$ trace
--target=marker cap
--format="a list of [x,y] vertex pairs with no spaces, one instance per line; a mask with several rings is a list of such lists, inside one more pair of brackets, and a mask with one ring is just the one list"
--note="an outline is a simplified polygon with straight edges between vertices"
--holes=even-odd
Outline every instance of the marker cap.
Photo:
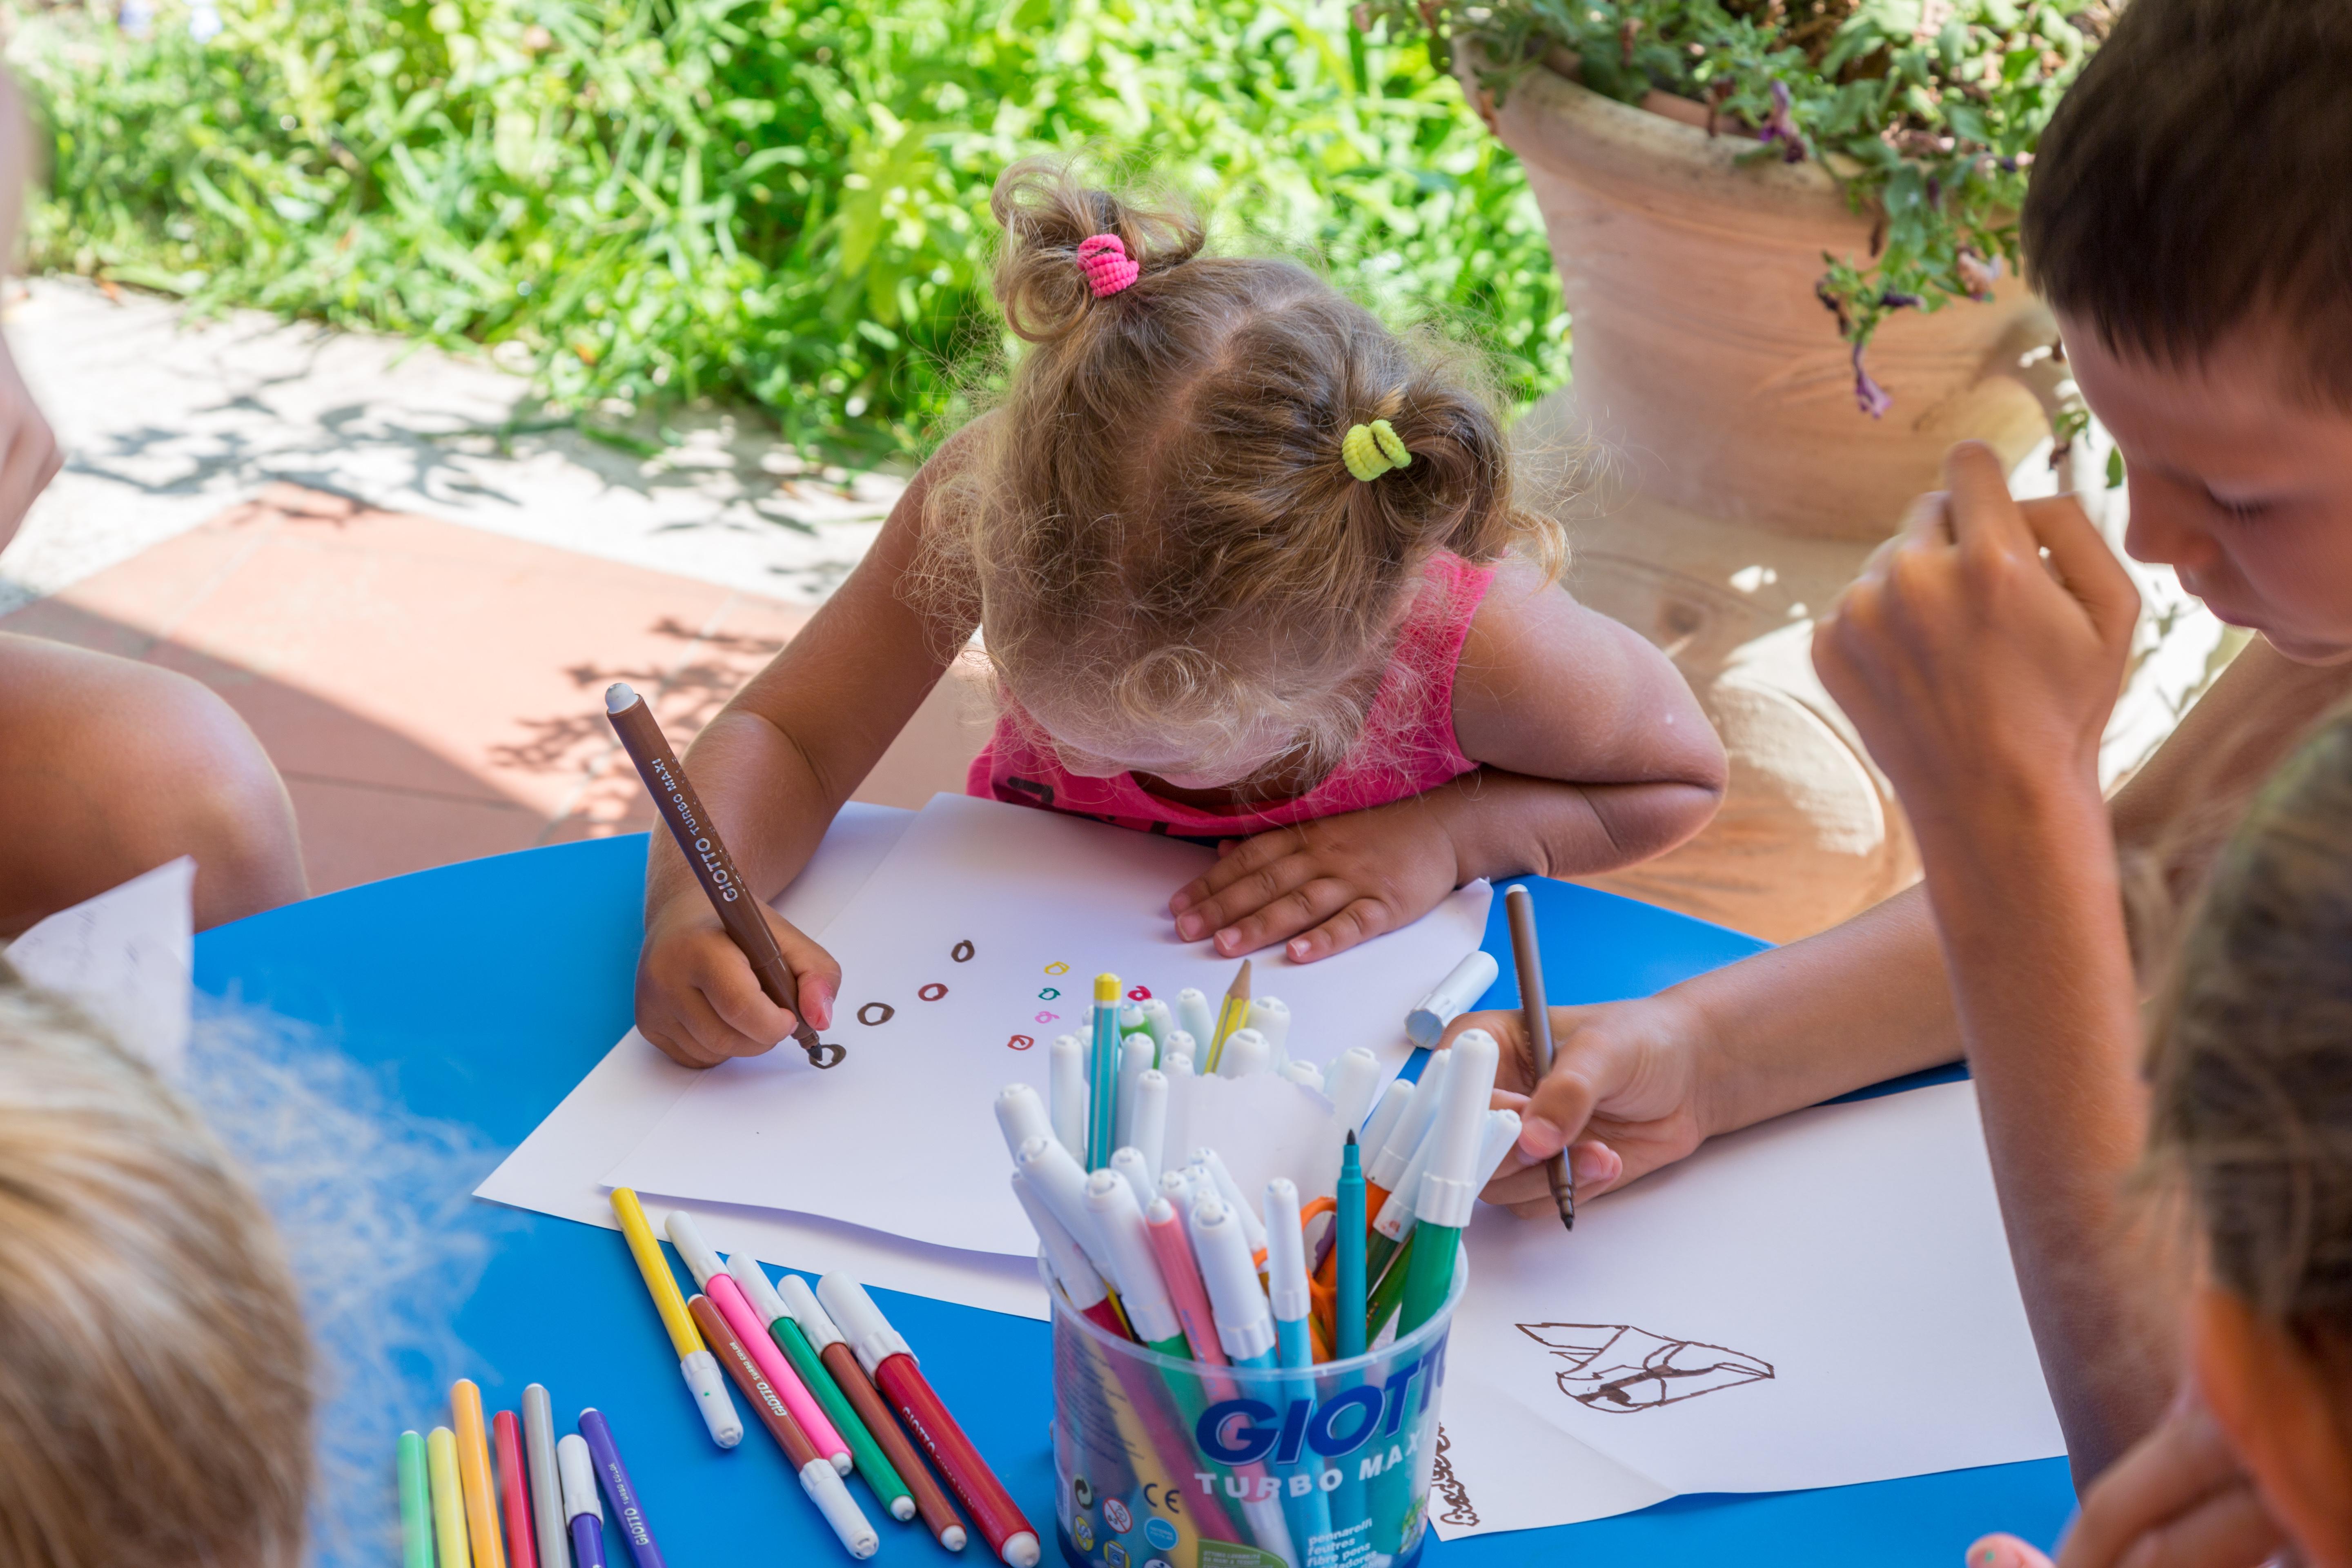
[[1174,1003],[1173,1011],[1178,1028],[1192,1037],[1196,1041],[1213,1037],[1214,1016],[1205,993],[1194,986],[1180,989]]
[[1249,1203],[1216,1151],[1205,1147],[1195,1152],[1194,1160],[1206,1169],[1223,1205],[1236,1216],[1252,1254],[1266,1246],[1266,1234],[1254,1206]]
[[824,1458],[813,1459],[798,1472],[804,1490],[851,1557],[861,1560],[873,1556],[879,1549],[879,1536],[849,1493],[839,1473]]
[[680,1209],[671,1209],[665,1222],[665,1228],[673,1245],[687,1266],[698,1287],[707,1292],[710,1279],[724,1271],[724,1266],[717,1253],[703,1237],[693,1216]]
[[1066,1229],[1017,1171],[1011,1177],[1012,1187],[1038,1236],[1049,1268],[1076,1310],[1082,1312],[1105,1300],[1108,1291],[1101,1275]]
[[1436,1051],[1426,1060],[1412,1100],[1405,1106],[1387,1141],[1366,1165],[1367,1182],[1393,1191],[1437,1114],[1444,1099],[1444,1087],[1452,1059],[1452,1050]]
[[1097,1272],[1112,1279],[1116,1276],[1087,1210],[1085,1197],[1087,1176],[1070,1150],[1052,1140],[1033,1139],[1023,1146],[1016,1162],[1024,1180],[1095,1264]]
[[585,1439],[574,1433],[561,1436],[555,1449],[566,1521],[585,1514],[602,1521],[604,1516],[598,1492],[593,1457]]
[[803,1278],[789,1272],[777,1282],[777,1290],[789,1314],[808,1340],[813,1350],[820,1355],[831,1344],[845,1342],[845,1338]]
[[1310,1061],[1294,1058],[1278,1069],[1279,1075],[1287,1080],[1321,1093],[1325,1092],[1325,1082],[1321,1069]]
[[745,1429],[727,1389],[724,1375],[715,1355],[706,1348],[680,1359],[681,1376],[695,1397],[697,1406],[715,1444],[723,1448],[731,1448],[740,1442]]
[[1277,997],[1270,995],[1259,995],[1251,1000],[1247,1026],[1257,1031],[1268,1042],[1277,1059],[1286,1053],[1291,1015],[1286,1004]]
[[1367,1163],[1377,1155],[1417,1092],[1417,1083],[1399,1078],[1391,1079],[1384,1087],[1370,1115],[1359,1131],[1358,1139],[1361,1159]]
[[1360,1128],[1374,1104],[1381,1086],[1381,1069],[1377,1057],[1366,1047],[1353,1047],[1339,1054],[1324,1072],[1323,1092],[1333,1102],[1336,1124],[1342,1128]]
[[766,1327],[789,1315],[782,1299],[757,1260],[746,1253],[739,1252],[727,1258],[727,1273],[734,1279],[761,1326]]
[[1521,1119],[1517,1111],[1506,1109],[1489,1110],[1482,1134],[1475,1168],[1476,1179],[1481,1186],[1489,1180],[1509,1149],[1516,1142],[1521,1129]]
[[1273,1318],[1280,1321],[1297,1321],[1309,1316],[1312,1307],[1297,1186],[1288,1177],[1276,1177],[1267,1184],[1265,1198],[1267,1296]]
[[1135,1203],[1122,1178],[1106,1170],[1090,1177],[1086,1196],[1089,1214],[1110,1255],[1122,1305],[1136,1333],[1147,1343],[1157,1343],[1182,1331],[1146,1228],[1144,1209]]
[[1193,1247],[1212,1304],[1218,1339],[1226,1354],[1236,1363],[1249,1363],[1273,1350],[1276,1337],[1266,1297],[1260,1289],[1240,1215],[1213,1195],[1202,1198],[1193,1212],[1192,1228]]
[[1009,1153],[1016,1157],[1020,1147],[1029,1137],[1054,1134],[1054,1127],[1036,1089],[1025,1083],[1013,1083],[1000,1090],[994,1101],[994,1113]]
[[1482,949],[1470,953],[1406,1016],[1406,1035],[1418,1046],[1433,1047],[1443,1037],[1446,1026],[1471,1007],[1495,983],[1500,970],[1496,958]]
[[914,1360],[908,1343],[892,1328],[860,1283],[835,1272],[822,1277],[816,1289],[817,1298],[870,1376],[883,1361],[902,1353]]
[[1154,996],[1147,999],[1140,1005],[1144,1025],[1156,1045],[1164,1046],[1169,1037],[1177,1030],[1171,1009],[1166,1000]]
[[1087,1043],[1074,1033],[1055,1037],[1049,1047],[1050,1121],[1054,1137],[1069,1150],[1083,1151],[1086,1142],[1088,1098]]
[[1108,1169],[1127,1181],[1135,1193],[1139,1209],[1156,1196],[1147,1162],[1140,1150],[1132,1146],[1126,1146],[1113,1151]]
[[1196,1049],[1189,1034],[1180,1030],[1161,1053],[1159,1070],[1170,1078],[1195,1076]]
[[1237,1028],[1227,1037],[1215,1066],[1217,1077],[1236,1079],[1272,1069],[1274,1059],[1273,1046],[1265,1035],[1254,1027]]
[[1484,1029],[1468,1029],[1455,1038],[1440,1106],[1426,1139],[1432,1151],[1415,1200],[1415,1215],[1422,1224],[1458,1228],[1469,1223],[1478,1190],[1485,1183],[1476,1164],[1499,1058],[1498,1043]]
[[1116,973],[1103,973],[1097,975],[1094,982],[1094,1000],[1098,1008],[1107,1005],[1116,1008],[1119,996],[1119,982]]
[[1130,1133],[1133,1147],[1141,1154],[1151,1186],[1155,1188],[1162,1164],[1170,1079],[1162,1071],[1153,1068],[1138,1075],[1132,1098],[1133,1116]]

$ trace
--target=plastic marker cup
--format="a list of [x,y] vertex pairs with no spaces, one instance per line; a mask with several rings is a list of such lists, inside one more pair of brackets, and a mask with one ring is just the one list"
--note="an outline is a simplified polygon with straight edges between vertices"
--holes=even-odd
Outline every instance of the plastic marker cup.
[[679,1362],[681,1376],[692,1394],[712,1440],[721,1448],[732,1448],[741,1441],[744,1427],[727,1391],[725,1378],[715,1357],[702,1344],[660,1246],[633,1189],[619,1186],[612,1191],[611,1203],[629,1247]]

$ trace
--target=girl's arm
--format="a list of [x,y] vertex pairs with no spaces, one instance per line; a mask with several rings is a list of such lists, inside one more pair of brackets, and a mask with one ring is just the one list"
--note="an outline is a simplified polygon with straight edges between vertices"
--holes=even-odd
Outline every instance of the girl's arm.
[[1917,836],[2017,1278],[2078,1481],[2095,1477],[2160,1418],[2179,1368],[2176,1306],[2150,1286],[2150,1243],[2131,1226],[2123,1186],[2146,1134],[2137,1001],[2124,920],[2114,837],[2096,778],[2099,741],[2120,683],[2138,607],[2129,577],[2070,498],[2021,509],[1990,450],[1973,444],[1956,448],[1947,466],[1950,494],[1920,510],[1908,531],[1853,585],[1816,635],[1815,660],[1826,687],[1854,722],[1897,790]]
[[[930,625],[906,598],[905,584],[922,544],[924,504],[937,480],[968,450],[969,430],[950,440],[903,492],[866,557],[806,626],[705,727],[683,758],[688,775],[762,907],[804,866],[836,813],[929,694],[971,628]],[[651,838],[646,895],[646,935],[637,973],[636,1016],[640,1031],[673,1058],[694,1067],[768,1050],[792,1032],[793,1015],[770,1002],[719,922],[688,863],[667,834]],[[823,948],[767,910],[812,1025],[828,1026],[840,970]]]
[[1663,853],[1699,831],[1718,805],[1727,775],[1723,749],[1686,685],[1665,657],[1626,627],[1581,605],[1524,563],[1503,565],[1475,616],[1457,668],[1453,706],[1457,742],[1478,769],[1410,800],[1261,834],[1231,848],[1217,866],[1171,900],[1182,939],[1212,938],[1219,952],[1234,956],[1281,942],[1294,962],[1324,957],[1418,918],[1454,888],[1473,879],[1528,872],[1560,877],[1612,868]]

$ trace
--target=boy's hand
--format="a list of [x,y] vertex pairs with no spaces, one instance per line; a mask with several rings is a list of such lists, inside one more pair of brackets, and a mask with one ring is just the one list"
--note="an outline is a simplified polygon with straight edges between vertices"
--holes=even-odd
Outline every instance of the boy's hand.
[[2058,1554],[2058,1568],[2119,1568],[2162,1564],[2162,1568],[2246,1568],[2269,1562],[2287,1542],[2192,1383],[2176,1402],[2162,1423],[2089,1485],[2081,1510]]
[[1904,531],[1882,549],[1822,623],[1814,638],[1815,668],[1923,827],[1979,804],[2000,810],[2057,778],[2095,786],[2098,743],[2120,687],[2138,610],[2137,591],[2099,533],[2070,497],[2021,505],[2011,498],[1998,459],[1981,444],[1964,443],[1947,458],[1948,495],[1923,498]]
[[1520,1111],[1522,1134],[1489,1181],[1481,1196],[1528,1219],[1556,1215],[1542,1167],[1551,1155],[1566,1146],[1578,1197],[1597,1196],[1691,1153],[1706,1135],[1700,1068],[1693,1031],[1675,1003],[1656,997],[1619,1003],[1551,1008],[1555,1068],[1540,1084],[1530,1085],[1528,1046],[1522,1015],[1517,1009],[1466,1014],[1448,1026],[1445,1044],[1467,1027],[1486,1028],[1503,1047],[1494,1104]]
[[[772,1004],[698,886],[663,904],[649,918],[636,974],[635,1014],[638,1030],[673,1059],[689,1067],[708,1068],[730,1058],[760,1055],[788,1040],[795,1023],[793,1012]],[[797,994],[811,1024],[821,1030],[829,1026],[840,979],[839,964],[821,947],[761,903],[761,909],[793,976]]]
[[1280,942],[1291,961],[1302,963],[1331,955],[1417,919],[1442,900],[1460,881],[1455,847],[1433,808],[1418,798],[1272,830],[1221,846],[1218,866],[1175,894],[1169,905],[1181,940],[1211,939],[1219,955],[1239,957]]

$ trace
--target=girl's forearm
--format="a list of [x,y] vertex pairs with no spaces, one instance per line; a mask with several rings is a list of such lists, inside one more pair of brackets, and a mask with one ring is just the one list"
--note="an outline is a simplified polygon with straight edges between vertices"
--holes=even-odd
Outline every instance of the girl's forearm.
[[2123,1187],[2146,1134],[2145,1096],[2137,1075],[2139,1020],[2107,811],[2089,783],[2019,790],[1970,802],[1971,826],[1937,813],[1915,814],[1933,907],[1982,1113],[1986,1141],[2018,1279],[2078,1480],[2095,1475],[2155,1424],[2169,1398],[2178,1353],[2162,1295],[2149,1281],[2150,1243],[2129,1225]]
[[[798,747],[773,722],[732,704],[706,725],[680,761],[746,881],[760,898],[772,900],[807,864],[840,802]],[[646,903],[648,915],[676,898],[701,898],[692,868],[667,833],[656,831],[649,853]]]
[[1524,775],[1486,765],[1431,793],[1455,850],[1460,879],[1524,874],[1564,878],[1616,868],[1658,855],[1685,841],[1705,826],[1720,800],[1721,789],[1694,782],[1666,781],[1623,784],[1576,784]]

